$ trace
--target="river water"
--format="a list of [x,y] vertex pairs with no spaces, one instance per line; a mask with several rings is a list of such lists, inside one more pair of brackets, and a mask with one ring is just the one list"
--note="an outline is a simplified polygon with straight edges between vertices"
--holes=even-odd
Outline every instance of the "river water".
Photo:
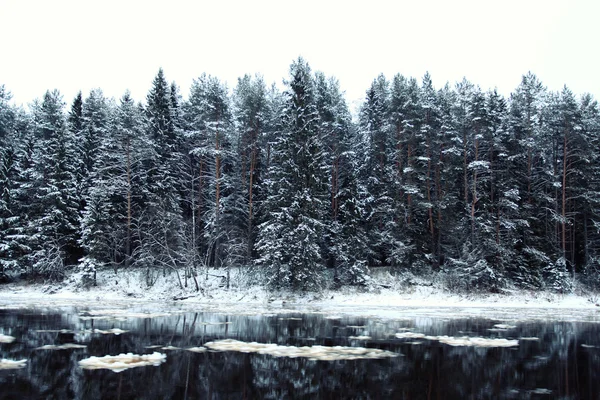
[[379,310],[361,315],[353,310],[286,309],[231,306],[216,307],[163,305],[151,307],[142,305],[98,306],[31,306],[0,304],[0,399],[273,399],[288,398],[311,399],[556,399],[600,399],[600,319],[595,311],[582,313],[565,311],[560,315],[552,311],[486,310],[470,313],[454,309],[398,309],[392,314]]

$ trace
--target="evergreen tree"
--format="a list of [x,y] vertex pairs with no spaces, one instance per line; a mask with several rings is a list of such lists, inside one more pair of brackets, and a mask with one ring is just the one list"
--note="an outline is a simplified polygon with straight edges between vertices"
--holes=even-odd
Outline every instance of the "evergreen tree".
[[237,158],[241,185],[240,189],[244,195],[244,208],[243,217],[239,221],[242,229],[246,231],[247,239],[246,262],[247,264],[255,257],[254,246],[256,235],[256,222],[260,216],[259,206],[264,199],[262,188],[265,168],[264,162],[267,145],[265,132],[268,128],[267,113],[267,90],[262,77],[258,76],[252,79],[248,74],[238,80],[238,84],[234,92],[234,109],[237,134]]
[[346,284],[355,285],[365,284],[368,277],[368,271],[366,263],[366,237],[363,228],[363,211],[358,190],[358,169],[357,148],[361,143],[357,137],[357,130],[352,126],[350,114],[337,80],[333,78],[327,79],[323,73],[316,73],[315,78],[317,111],[319,115],[319,130],[325,147],[329,172],[330,211],[325,216],[328,243],[326,251],[328,265],[334,270],[333,283],[336,288]]
[[284,287],[296,290],[305,289],[314,289],[322,286],[321,273],[324,265],[321,252],[323,225],[323,219],[327,209],[327,171],[322,141],[318,129],[318,115],[315,102],[314,85],[309,65],[301,57],[290,66],[290,79],[287,83],[286,102],[282,133],[276,142],[270,171],[266,207],[272,218],[260,225],[258,248],[261,256],[258,262],[269,270],[268,282],[273,287]]
[[15,112],[14,107],[9,103],[12,97],[9,91],[7,91],[4,85],[0,85],[0,283],[9,277],[7,276],[16,270],[16,260],[17,256],[13,238],[15,231],[14,226],[17,221],[17,206],[15,203],[15,197],[17,166],[17,148],[15,126]]
[[28,231],[32,242],[31,267],[32,274],[54,279],[61,278],[64,274],[64,268],[77,262],[81,255],[81,250],[78,244],[78,204],[76,192],[76,171],[74,141],[67,129],[63,109],[64,105],[61,94],[56,90],[51,92],[47,91],[42,102],[34,104],[34,121],[37,141],[42,144],[33,151],[35,196],[31,199],[34,203],[31,209],[32,213]]
[[157,267],[167,268],[176,271],[182,262],[183,240],[183,227],[181,209],[181,201],[178,188],[181,164],[180,142],[173,119],[172,101],[170,87],[165,78],[163,70],[159,69],[148,94],[145,111],[146,117],[145,123],[149,147],[144,163],[147,197],[143,210],[139,213],[135,222],[140,245],[135,248],[134,256],[136,264],[147,268],[148,284],[153,282],[151,269]]

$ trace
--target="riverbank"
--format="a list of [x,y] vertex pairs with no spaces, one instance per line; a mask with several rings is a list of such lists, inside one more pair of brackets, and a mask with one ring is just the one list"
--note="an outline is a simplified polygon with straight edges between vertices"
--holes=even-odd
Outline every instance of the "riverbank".
[[364,288],[346,288],[305,293],[275,292],[259,284],[249,284],[242,273],[233,269],[231,274],[230,287],[226,287],[223,271],[210,271],[197,279],[202,291],[196,291],[194,280],[187,280],[187,287],[181,288],[175,274],[158,275],[150,287],[147,283],[147,277],[143,271],[120,271],[116,274],[111,270],[98,271],[97,285],[86,289],[81,286],[81,277],[76,274],[69,276],[64,282],[48,284],[40,283],[33,284],[24,282],[0,285],[0,304],[42,305],[53,304],[89,304],[96,305],[119,303],[123,306],[148,304],[161,305],[168,304],[189,307],[222,307],[250,309],[259,308],[340,310],[351,313],[357,310],[372,314],[385,315],[405,308],[438,309],[454,308],[454,313],[460,310],[471,313],[507,309],[530,309],[561,310],[562,315],[573,309],[593,311],[600,311],[598,295],[578,290],[569,294],[560,294],[549,292],[508,290],[500,294],[473,293],[469,294],[450,292],[439,283],[422,279],[410,274],[395,277],[387,273],[374,275],[369,285]]

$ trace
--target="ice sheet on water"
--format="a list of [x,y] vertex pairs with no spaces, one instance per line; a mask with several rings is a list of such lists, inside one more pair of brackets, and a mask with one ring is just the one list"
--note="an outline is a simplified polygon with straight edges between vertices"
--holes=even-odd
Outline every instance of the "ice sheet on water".
[[93,356],[79,361],[80,368],[89,369],[109,369],[115,372],[121,372],[127,369],[145,366],[157,366],[166,361],[166,355],[156,352],[148,355],[139,355],[131,353],[121,354],[114,356],[109,355],[101,357],[97,357]]
[[515,329],[516,327],[515,325],[503,324],[495,324],[494,327],[500,329],[507,329],[505,330],[511,329]]
[[214,351],[234,351],[246,353],[253,353],[269,355],[276,357],[288,357],[292,358],[301,357],[308,358],[311,360],[321,360],[325,361],[367,359],[376,359],[396,357],[400,354],[379,349],[359,347],[329,346],[307,346],[301,347],[262,343],[250,342],[246,342],[230,339],[223,340],[205,343],[205,347]]
[[491,347],[511,347],[518,346],[519,340],[512,340],[501,338],[492,338],[474,337],[464,336],[460,337],[444,336],[430,336],[420,333],[406,332],[402,332],[395,335],[398,338],[403,339],[407,338],[412,339],[423,339],[435,341],[453,346]]
[[138,312],[120,309],[104,309],[100,310],[92,310],[82,313],[79,318],[83,320],[96,319],[116,319],[139,318],[145,319],[150,318],[163,317],[172,315],[174,313],[160,312]]
[[358,336],[349,336],[349,339],[354,340],[370,340],[371,338],[370,336],[362,335]]
[[0,335],[0,343],[12,343],[15,339],[15,337],[7,335],[1,334]]
[[447,344],[453,346],[462,346],[485,347],[511,347],[518,346],[518,340],[512,340],[501,338],[494,338],[472,337],[465,336],[461,337],[438,336],[438,340],[442,343]]
[[88,348],[86,347],[88,346],[75,343],[64,343],[66,344],[58,345],[44,345],[36,348],[36,350],[62,350],[77,349],[81,349]]
[[129,332],[128,330],[123,330],[119,328],[112,328],[107,330],[95,329],[82,331],[85,333],[97,333],[105,335],[112,334],[119,336],[118,335]]
[[188,348],[185,350],[198,353],[202,353],[207,351],[208,350],[204,347],[190,347],[192,348]]
[[24,368],[26,365],[27,360],[26,359],[20,360],[16,360],[0,359],[0,370],[13,369],[17,369]]

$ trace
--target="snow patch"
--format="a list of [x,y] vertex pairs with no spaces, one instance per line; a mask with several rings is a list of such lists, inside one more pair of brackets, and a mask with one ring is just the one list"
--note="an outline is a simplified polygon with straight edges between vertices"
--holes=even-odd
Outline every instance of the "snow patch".
[[127,369],[144,366],[158,366],[166,361],[166,355],[156,352],[148,355],[139,355],[131,353],[123,354],[123,353],[116,356],[109,356],[97,357],[93,356],[79,361],[80,366],[85,369],[109,369],[115,372],[121,372]]

